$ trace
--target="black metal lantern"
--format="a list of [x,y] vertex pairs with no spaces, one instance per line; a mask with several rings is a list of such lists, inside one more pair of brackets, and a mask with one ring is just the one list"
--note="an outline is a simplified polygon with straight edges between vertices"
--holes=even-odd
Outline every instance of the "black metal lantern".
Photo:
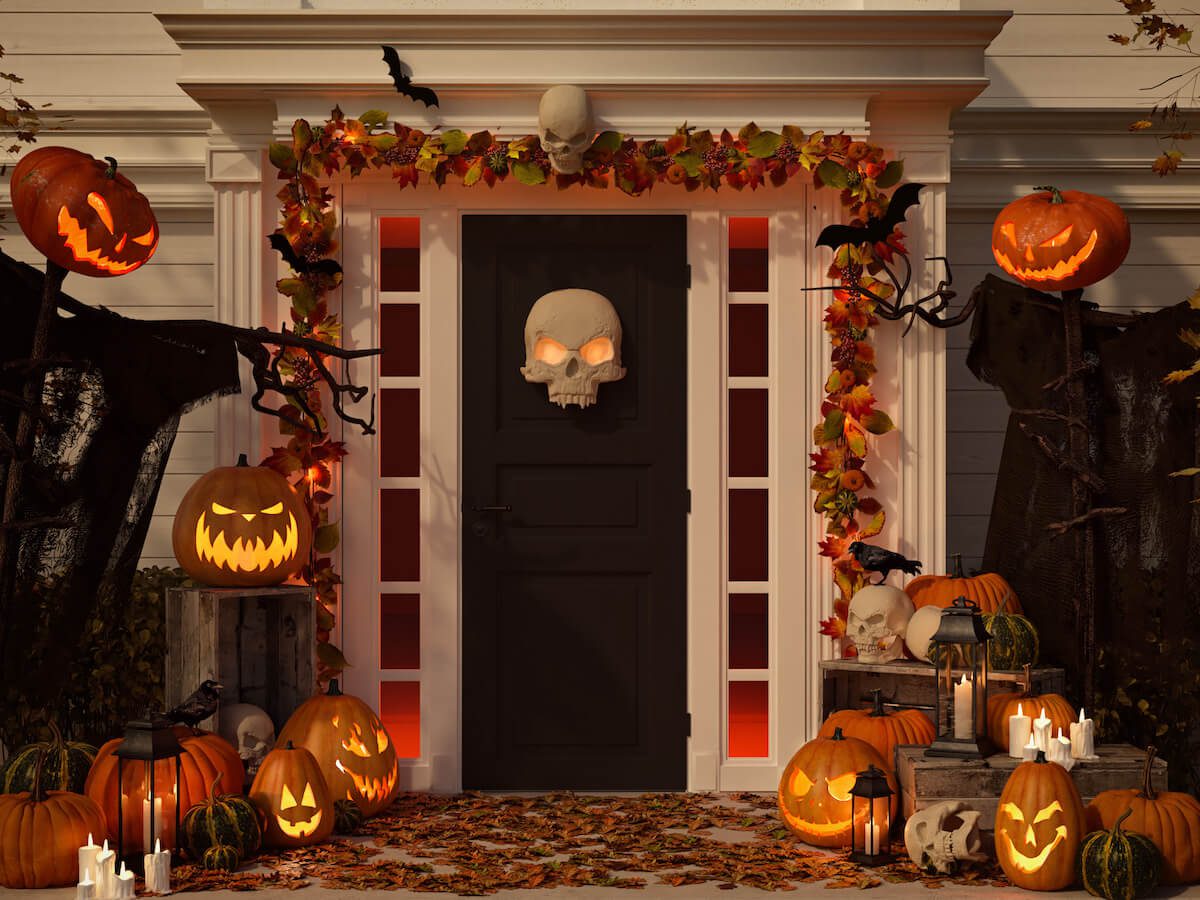
[[[173,731],[173,723],[160,712],[150,709],[144,718],[127,723],[123,739],[114,752],[117,758],[118,794],[116,833],[118,858],[125,861],[130,869],[142,870],[143,854],[155,851],[157,842],[175,857],[180,830],[180,796],[182,747]],[[141,833],[140,841],[132,841],[128,847],[125,838],[126,819],[138,822],[133,834]],[[165,827],[174,818],[173,830]],[[128,761],[139,761],[142,766],[131,765]]]
[[850,792],[852,800],[852,844],[850,860],[867,865],[880,865],[890,861],[891,799],[894,793],[884,772],[871,764],[866,771],[857,773],[856,781]]
[[987,732],[988,684],[989,675],[987,642],[992,638],[984,624],[978,605],[960,596],[947,608],[943,610],[939,627],[932,639],[936,646],[937,670],[935,681],[935,719],[937,738],[926,751],[927,756],[961,758],[965,759],[986,757],[993,751]]

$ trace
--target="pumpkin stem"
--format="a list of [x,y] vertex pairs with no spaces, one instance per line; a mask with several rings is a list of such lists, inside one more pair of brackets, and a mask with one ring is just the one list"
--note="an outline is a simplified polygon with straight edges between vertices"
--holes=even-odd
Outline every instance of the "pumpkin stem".
[[343,693],[340,688],[339,681],[337,678],[331,678],[327,690],[326,696],[341,696]]
[[65,744],[62,734],[55,721],[53,719],[48,722],[48,726],[52,734],[52,740],[51,744],[52,748],[60,750],[64,748]]
[[1114,837],[1117,836],[1122,829],[1122,823],[1133,813],[1132,804],[1121,814],[1114,824],[1111,833]]
[[1035,186],[1034,191],[1047,191],[1051,193],[1051,204],[1063,204],[1065,201],[1063,196],[1060,190],[1053,186]]
[[292,740],[290,738],[287,742],[285,749],[290,750],[294,750],[295,748]]
[[207,804],[210,808],[216,804],[217,794],[217,787],[223,776],[223,772],[218,771],[209,788],[208,795],[208,802]]
[[1047,759],[1044,751],[1039,749],[1036,754],[1034,762],[1043,764],[1047,763]]
[[1147,747],[1146,760],[1143,772],[1143,782],[1138,795],[1151,801],[1155,800],[1157,793],[1152,784],[1152,772],[1153,766],[1156,756],[1156,748],[1153,744]]
[[1010,587],[1006,592],[996,611],[997,614],[1004,612],[1009,599],[1012,595],[1012,591]]
[[238,467],[249,467],[248,461],[247,454],[241,453],[238,458],[236,465]]
[[50,750],[46,748],[41,750],[38,754],[30,796],[31,800],[36,803],[44,802],[47,798],[47,794],[43,784],[43,779],[44,765],[49,756]]
[[881,696],[881,689],[872,689],[871,693],[873,696],[873,709],[869,716],[873,717],[885,717],[887,714],[884,709],[883,702]]
[[107,156],[103,158],[111,165],[104,171],[104,176],[110,179],[116,178],[115,177],[118,166],[118,161],[113,157]]
[[842,728],[839,726],[834,728],[834,732],[830,739],[832,740],[839,741],[845,740]]
[[965,577],[962,554],[952,554],[952,570],[951,575],[955,578],[961,578]]

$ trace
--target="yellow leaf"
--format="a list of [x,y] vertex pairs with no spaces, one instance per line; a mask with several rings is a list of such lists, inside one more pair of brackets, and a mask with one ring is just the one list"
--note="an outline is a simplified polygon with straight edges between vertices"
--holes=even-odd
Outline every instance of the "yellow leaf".
[[1167,384],[1172,384],[1181,382],[1195,375],[1200,374],[1200,359],[1188,369],[1173,371],[1164,376],[1163,382]]
[[1129,130],[1135,132],[1151,128],[1154,124],[1149,120],[1143,119],[1134,122],[1129,125]]
[[1189,296],[1188,300],[1189,306],[1194,309],[1200,309],[1200,286]]

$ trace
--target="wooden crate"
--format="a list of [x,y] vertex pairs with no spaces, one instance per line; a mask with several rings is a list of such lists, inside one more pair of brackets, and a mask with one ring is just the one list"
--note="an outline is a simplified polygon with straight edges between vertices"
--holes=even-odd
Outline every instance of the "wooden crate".
[[[883,700],[890,706],[921,709],[932,721],[935,698],[934,666],[914,661],[896,661],[879,665],[841,659],[822,661],[820,665],[823,681],[823,718],[836,710],[863,706],[873,689],[880,689]],[[1036,667],[1031,670],[1032,691],[1037,694],[1062,693],[1065,687],[1064,669],[1051,667]],[[1019,691],[1024,688],[1025,676],[1023,671],[989,672],[989,693]]]
[[[934,803],[946,800],[962,800],[983,813],[982,828],[993,829],[999,796],[1010,774],[1021,761],[1004,754],[994,755],[985,760],[968,761],[945,758],[926,758],[922,746],[901,745],[896,752],[897,776],[901,797],[902,812],[905,818]],[[1077,761],[1070,773],[1086,805],[1096,794],[1106,790],[1140,786],[1146,753],[1128,744],[1100,745],[1096,752],[1100,759],[1093,761]],[[1167,763],[1156,758],[1152,774],[1153,785],[1160,790],[1167,789]]]
[[[254,588],[170,588],[166,600],[166,634],[167,638],[165,700],[168,709],[186,698],[206,678],[223,683],[222,704],[252,703],[266,710],[279,730],[299,705],[314,693],[316,681],[314,589],[301,585]],[[218,730],[220,710],[200,725],[205,729]]]

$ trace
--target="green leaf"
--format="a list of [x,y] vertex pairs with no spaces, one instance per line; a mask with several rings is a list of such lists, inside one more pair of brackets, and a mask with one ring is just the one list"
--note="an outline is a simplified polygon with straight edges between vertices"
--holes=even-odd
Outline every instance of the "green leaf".
[[837,189],[846,189],[849,185],[846,169],[842,165],[831,159],[825,159],[817,166],[817,174],[824,185]]
[[442,134],[442,142],[443,152],[448,155],[453,156],[461,154],[465,148],[469,139],[468,135],[464,132],[458,129],[452,129]]
[[895,426],[893,422],[887,413],[879,409],[875,409],[862,418],[861,423],[866,430],[876,435],[882,435],[894,430]]
[[898,184],[903,175],[903,160],[893,160],[887,164],[884,170],[876,179],[876,186],[881,189],[886,189]]
[[851,453],[859,457],[864,457],[866,454],[866,441],[864,432],[859,429],[853,429],[846,434],[847,446]]
[[602,152],[615,153],[621,146],[624,138],[620,132],[612,131],[603,131],[594,140],[591,145],[591,150]]
[[328,642],[319,642],[316,647],[318,659],[325,667],[336,672],[340,672],[349,667],[350,665],[339,648]]
[[783,141],[782,135],[769,131],[760,131],[747,141],[747,149],[750,155],[759,158],[768,158],[774,154]]
[[318,527],[314,536],[313,547],[318,553],[327,554],[332,552],[340,542],[340,531],[338,523],[334,522]]
[[833,408],[827,415],[824,421],[823,428],[823,437],[824,441],[832,441],[842,436],[844,428],[845,412],[839,408]]
[[381,133],[370,138],[371,143],[377,151],[384,153],[391,149],[398,143],[398,139],[396,135],[391,133]]
[[335,623],[335,618],[332,613],[318,602],[315,606],[315,612],[316,624],[318,628],[327,629],[332,629]]
[[686,150],[678,153],[673,157],[674,162],[682,166],[689,177],[699,177],[700,171],[702,160],[700,154],[693,150]]
[[477,183],[482,178],[483,164],[483,158],[476,158],[463,176],[462,181],[463,185],[469,187]]
[[313,136],[312,130],[308,122],[303,119],[296,119],[292,128],[293,145],[294,151],[297,155],[301,154],[311,145]]
[[545,183],[546,179],[545,173],[539,165],[531,161],[516,161],[511,165],[511,170],[519,182],[526,185],[536,185]]
[[359,121],[368,128],[384,125],[388,119],[388,112],[377,109],[369,109],[358,117]]
[[289,174],[295,171],[296,165],[296,160],[291,146],[283,143],[273,142],[269,145],[269,158],[272,165],[279,170]]

